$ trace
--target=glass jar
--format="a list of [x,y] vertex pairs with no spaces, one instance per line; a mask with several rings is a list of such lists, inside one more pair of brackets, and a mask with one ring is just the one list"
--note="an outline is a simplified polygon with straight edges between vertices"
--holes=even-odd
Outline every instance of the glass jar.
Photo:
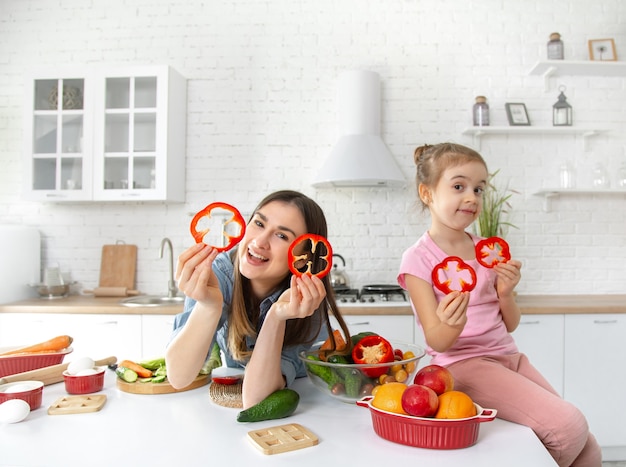
[[560,37],[561,37],[559,33],[552,33],[550,36],[550,40],[547,44],[547,58],[550,60],[564,60],[564,50],[563,43]]
[[475,99],[475,103],[473,107],[473,126],[489,126],[489,107],[486,101],[486,96],[477,96]]
[[617,183],[618,187],[622,188],[626,188],[626,161],[623,161],[618,169],[617,176]]
[[603,164],[597,162],[593,169],[593,186],[596,188],[608,188],[610,184],[607,172]]
[[576,183],[575,182],[575,171],[571,163],[567,162],[560,166],[560,187],[564,189],[571,189],[575,188]]

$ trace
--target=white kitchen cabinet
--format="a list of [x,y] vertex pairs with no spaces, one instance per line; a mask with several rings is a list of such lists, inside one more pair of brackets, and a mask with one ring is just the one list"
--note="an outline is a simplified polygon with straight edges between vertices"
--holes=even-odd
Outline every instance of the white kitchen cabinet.
[[591,429],[602,447],[622,447],[622,455],[626,449],[626,431],[623,424],[626,419],[626,401],[624,397],[624,387],[626,387],[626,356],[623,340],[626,335],[626,316],[619,314],[565,315],[565,370],[564,397],[581,409],[587,418]]
[[165,349],[170,339],[173,328],[175,315],[142,315],[142,354],[144,359],[149,359],[163,357],[165,353]]
[[562,396],[563,395],[564,361],[564,315],[522,315],[518,328],[513,332],[513,336],[520,351],[528,356],[530,361]]
[[94,200],[105,201],[115,200],[120,201],[134,200],[147,201],[184,201],[185,187],[186,95],[186,80],[171,67],[133,67],[99,73],[96,80],[96,88],[99,92],[95,105],[94,132],[94,177],[93,190]]
[[72,361],[75,357],[86,356],[97,359],[114,356],[120,359],[139,359],[142,354],[142,338],[141,315],[114,315],[110,314],[96,315],[86,314],[2,313],[0,317],[0,347],[27,345],[46,340],[59,335],[70,335],[73,339],[72,347],[74,351],[65,357],[64,362]]
[[52,72],[37,72],[29,77],[25,118],[25,198],[38,201],[160,201],[183,202],[185,194],[186,80],[172,68],[165,66],[65,69]]
[[24,197],[31,200],[73,201],[91,199],[92,170],[91,137],[93,133],[93,79],[84,69],[66,69],[62,72],[58,70],[48,73],[38,73],[28,78],[26,89],[26,107],[24,123]]

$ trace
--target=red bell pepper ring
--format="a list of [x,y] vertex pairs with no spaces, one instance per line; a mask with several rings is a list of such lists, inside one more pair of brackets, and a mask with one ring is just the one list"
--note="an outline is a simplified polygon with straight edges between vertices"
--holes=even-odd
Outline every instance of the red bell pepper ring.
[[299,278],[305,274],[316,276],[321,279],[329,273],[332,267],[332,247],[326,238],[322,236],[314,234],[304,234],[294,240],[290,246],[288,252],[288,262],[290,271]]
[[433,285],[445,294],[448,294],[454,291],[468,292],[474,289],[476,285],[477,279],[476,273],[474,269],[460,258],[455,256],[451,256],[446,258],[433,269],[432,274]]
[[[216,202],[209,205],[195,215],[191,222],[190,229],[192,235],[196,243],[206,243],[220,252],[226,251],[230,249],[240,242],[245,233],[246,223],[240,212],[234,207],[228,204],[221,202]],[[210,234],[210,238],[206,238]]]
[[508,243],[503,239],[495,236],[481,240],[476,244],[476,258],[479,263],[485,267],[492,268],[499,263],[504,263],[510,260],[511,256]]
[[[380,336],[376,335],[372,335],[364,337],[357,342],[352,351],[352,357],[355,364],[374,364],[394,362],[395,358],[393,346],[387,340]],[[382,366],[380,367],[367,367],[360,369],[364,374],[371,378],[377,378],[384,374],[389,370],[389,366]]]

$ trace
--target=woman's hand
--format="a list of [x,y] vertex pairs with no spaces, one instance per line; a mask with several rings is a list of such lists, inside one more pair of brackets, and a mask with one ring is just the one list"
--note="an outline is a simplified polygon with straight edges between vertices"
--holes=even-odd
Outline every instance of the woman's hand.
[[304,318],[312,315],[326,297],[326,291],[323,283],[319,278],[305,274],[299,278],[294,275],[291,277],[290,288],[281,295],[275,305],[275,316],[281,320],[285,320],[297,318]]
[[199,243],[187,249],[179,256],[177,265],[176,278],[180,290],[187,296],[199,302],[209,304],[220,304],[223,300],[222,294],[218,285],[218,281],[212,270],[212,264],[218,253],[215,249],[202,243]]
[[512,295],[514,289],[521,279],[521,262],[515,260],[511,260],[505,263],[499,263],[493,268],[497,275],[496,288],[499,297],[506,297]]
[[436,312],[437,316],[442,324],[452,327],[463,329],[467,321],[467,317],[466,313],[470,295],[469,292],[464,292],[454,291],[443,298],[438,304]]

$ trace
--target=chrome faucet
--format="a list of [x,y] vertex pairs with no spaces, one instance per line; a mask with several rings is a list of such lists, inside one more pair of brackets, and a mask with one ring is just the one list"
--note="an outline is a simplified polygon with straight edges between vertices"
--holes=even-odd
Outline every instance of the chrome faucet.
[[172,298],[177,296],[179,291],[176,285],[174,278],[174,268],[173,249],[172,244],[169,238],[163,238],[161,242],[160,249],[159,257],[163,259],[163,252],[165,244],[169,247],[169,269],[168,292],[168,298]]

